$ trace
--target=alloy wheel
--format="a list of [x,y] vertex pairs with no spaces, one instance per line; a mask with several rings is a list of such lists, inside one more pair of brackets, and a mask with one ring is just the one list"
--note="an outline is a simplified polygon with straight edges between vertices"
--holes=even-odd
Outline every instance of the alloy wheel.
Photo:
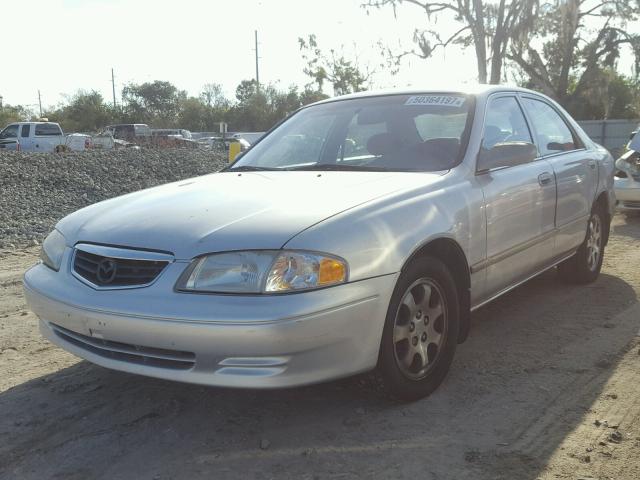
[[447,311],[444,294],[440,286],[430,278],[423,278],[415,281],[405,292],[396,313],[393,334],[394,352],[397,365],[401,372],[407,377],[413,380],[424,378],[436,362],[443,350],[447,333]]
[[602,247],[602,232],[600,216],[598,215],[592,215],[589,222],[586,246],[587,254],[587,263],[589,270],[594,271],[598,268]]

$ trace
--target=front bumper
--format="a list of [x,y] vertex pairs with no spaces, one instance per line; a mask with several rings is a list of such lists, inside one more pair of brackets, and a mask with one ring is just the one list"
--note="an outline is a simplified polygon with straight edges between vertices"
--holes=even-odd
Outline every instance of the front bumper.
[[[173,285],[186,265],[176,262],[168,267],[153,285],[145,288],[124,290],[95,290],[73,277],[67,267],[55,272],[40,263],[26,272],[24,282],[26,299],[31,310],[39,316],[42,334],[55,344],[76,355],[104,367],[164,379],[216,386],[258,388],[286,387],[315,383],[368,370],[376,365],[386,311],[398,275],[393,274],[316,291],[284,295],[257,295],[253,296],[185,294],[173,291]],[[68,248],[62,264],[68,266],[70,253]]]
[[640,211],[640,182],[634,180],[632,177],[622,178],[615,177],[614,182],[614,186],[618,209],[623,210],[633,210]]

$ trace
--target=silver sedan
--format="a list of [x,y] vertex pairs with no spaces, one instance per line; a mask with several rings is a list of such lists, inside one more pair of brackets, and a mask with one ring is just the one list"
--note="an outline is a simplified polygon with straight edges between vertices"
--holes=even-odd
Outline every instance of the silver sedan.
[[42,245],[42,262],[25,273],[25,291],[30,308],[39,316],[42,334],[61,347],[98,365],[148,376],[215,386],[265,388],[310,384],[374,369],[392,394],[407,400],[429,395],[446,377],[457,345],[468,336],[470,312],[554,265],[566,280],[581,283],[595,281],[601,268],[613,207],[613,160],[555,102],[530,90],[482,86],[464,91],[402,91],[359,94],[331,99],[301,109],[266,135],[225,171],[134,193],[93,205],[62,219]]

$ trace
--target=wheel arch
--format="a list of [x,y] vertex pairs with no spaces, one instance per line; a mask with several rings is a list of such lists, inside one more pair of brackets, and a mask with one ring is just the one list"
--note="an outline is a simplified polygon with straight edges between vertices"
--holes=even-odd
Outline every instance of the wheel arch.
[[458,293],[460,300],[460,326],[458,338],[458,343],[464,342],[468,336],[470,328],[470,268],[465,254],[461,246],[454,239],[447,237],[440,237],[429,240],[414,251],[405,262],[401,271],[404,271],[409,264],[415,259],[426,256],[432,256],[443,262],[450,270],[456,282]]

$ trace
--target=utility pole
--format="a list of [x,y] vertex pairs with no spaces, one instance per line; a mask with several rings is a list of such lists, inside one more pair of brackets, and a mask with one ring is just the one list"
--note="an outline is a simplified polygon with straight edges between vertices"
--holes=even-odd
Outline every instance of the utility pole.
[[42,109],[41,94],[39,89],[38,92],[39,108],[40,118],[42,118]]
[[257,92],[261,91],[260,90],[259,71],[259,62],[258,41],[258,34],[257,30],[254,31],[255,37],[255,60],[256,78],[256,82]]
[[112,83],[113,101],[113,105],[115,111],[116,108],[116,98],[115,87],[114,70],[115,69],[111,68],[112,80],[111,79]]

